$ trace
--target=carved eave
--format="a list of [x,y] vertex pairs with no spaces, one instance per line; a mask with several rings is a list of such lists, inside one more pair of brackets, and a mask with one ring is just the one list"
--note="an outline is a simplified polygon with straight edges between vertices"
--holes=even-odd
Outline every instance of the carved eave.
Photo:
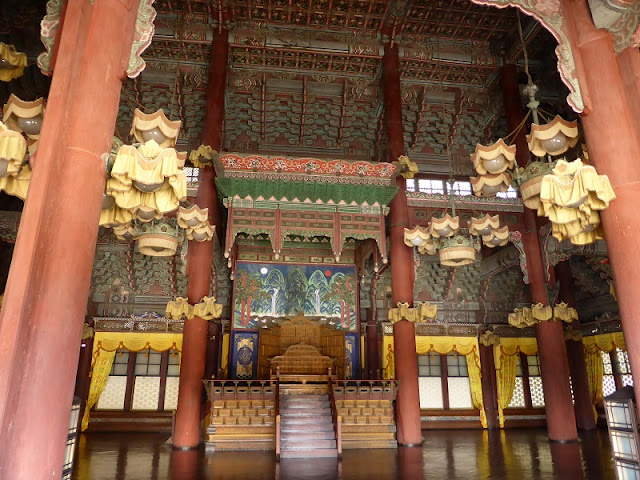
[[[521,198],[474,197],[469,196],[461,198],[460,205],[456,204],[456,209],[461,212],[465,211],[500,212],[506,212],[523,213],[524,207]],[[428,208],[446,208],[450,203],[450,198],[448,195],[434,194],[430,194],[415,192],[406,192],[409,207]]]
[[122,332],[167,333],[182,333],[184,328],[184,320],[174,320],[154,314],[144,314],[142,315],[133,315],[129,317],[103,317],[97,316],[93,318],[95,332]]
[[632,2],[621,0],[589,0],[589,5],[594,23],[596,27],[605,29],[610,33],[612,40],[615,53],[620,53],[628,47],[638,47],[640,44],[640,2]]

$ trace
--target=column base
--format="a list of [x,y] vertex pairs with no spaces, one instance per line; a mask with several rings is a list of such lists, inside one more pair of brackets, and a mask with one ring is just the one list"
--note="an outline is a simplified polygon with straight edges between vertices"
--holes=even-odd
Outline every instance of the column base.
[[173,445],[172,444],[172,449],[175,451],[190,451],[197,450],[202,446],[203,442],[202,442],[195,446],[190,446],[180,447]]
[[423,444],[423,442],[419,442],[421,443],[404,444],[398,443],[398,446],[405,447],[421,447]]

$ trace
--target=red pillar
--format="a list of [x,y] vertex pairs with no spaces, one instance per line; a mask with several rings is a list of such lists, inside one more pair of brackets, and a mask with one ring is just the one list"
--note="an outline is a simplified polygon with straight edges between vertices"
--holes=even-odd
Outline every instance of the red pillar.
[[[561,322],[553,322],[540,322],[535,326],[543,384],[548,435],[551,440],[565,441],[578,439],[569,380],[569,369],[563,329]],[[526,256],[531,298],[532,303],[537,304],[549,305],[547,293],[535,212],[525,207],[524,212],[524,221],[525,229],[522,240]],[[517,81],[517,73],[514,65],[504,65],[501,70],[501,78],[505,108],[509,130],[515,130],[524,116],[522,110]],[[529,153],[525,137],[525,128],[516,138],[518,164],[523,167],[529,160]]]
[[[574,398],[574,408],[577,427],[582,430],[592,430],[596,428],[595,418],[594,418],[585,360],[583,344],[580,340],[566,340],[566,344]],[[563,261],[558,263],[555,269],[556,277],[560,284],[559,295],[560,300],[566,303],[571,307],[576,308],[576,303],[573,286],[573,281],[571,269],[569,261]],[[574,328],[580,328],[578,323]]]
[[60,479],[82,329],[86,310],[105,179],[105,167],[100,155],[110,150],[118,107],[122,79],[128,63],[138,6],[134,0],[116,2],[69,0],[37,156],[36,163],[23,213],[6,289],[0,324],[0,478]]
[[[422,443],[418,383],[418,369],[415,342],[415,328],[413,323],[403,320],[393,326],[395,358],[395,374],[399,382],[396,404],[397,416],[397,442],[402,445],[418,445]],[[412,249],[404,245],[404,228],[409,226],[409,217],[407,201],[405,193],[405,180],[398,176],[397,183],[399,191],[390,204],[390,250],[392,285],[392,302],[394,307],[400,302],[407,302],[412,306],[413,300],[414,265]],[[383,74],[384,112],[387,146],[387,158],[389,162],[397,161],[398,157],[404,153],[404,145],[402,121],[402,105],[400,86],[398,46],[386,45],[383,60]]]
[[[640,371],[640,325],[637,321],[637,313],[640,309],[640,296],[636,293],[640,282],[640,237],[640,218],[637,213],[637,207],[640,203],[640,169],[638,165],[640,150],[633,118],[619,71],[611,40],[607,32],[594,27],[586,0],[575,0],[567,3],[568,7],[569,21],[573,21],[576,33],[576,44],[584,66],[584,78],[580,79],[588,87],[591,101],[591,111],[583,113],[582,120],[589,154],[599,174],[606,174],[609,178],[617,197],[601,215],[614,277],[617,299],[632,372],[636,380]],[[640,398],[640,381],[636,381],[634,387],[636,398]]]
[[[185,321],[179,387],[178,405],[176,415],[173,442],[174,448],[183,449],[198,448],[200,441],[200,416],[207,350],[209,324],[206,320],[196,317]],[[210,61],[210,72],[208,88],[208,101],[202,143],[210,146],[215,150],[219,150],[221,146],[228,52],[227,30],[223,30],[214,36]],[[196,304],[205,296],[209,295],[212,269],[213,243],[190,241],[189,246],[188,267],[189,273],[188,296],[189,304]],[[220,221],[215,184],[215,173],[211,166],[200,169],[199,186],[196,204],[202,208],[209,208],[209,221],[216,225],[216,229],[220,231]]]
[[[618,67],[625,91],[626,101],[631,113],[632,118],[636,119],[640,118],[640,50],[636,47],[628,47],[616,57]],[[640,138],[640,126],[637,122],[633,122],[633,126],[636,132],[637,137]]]
[[487,428],[491,430],[499,429],[497,402],[497,386],[495,365],[494,356],[494,346],[486,346],[479,343],[479,352],[481,368],[483,401],[485,413],[487,421]]

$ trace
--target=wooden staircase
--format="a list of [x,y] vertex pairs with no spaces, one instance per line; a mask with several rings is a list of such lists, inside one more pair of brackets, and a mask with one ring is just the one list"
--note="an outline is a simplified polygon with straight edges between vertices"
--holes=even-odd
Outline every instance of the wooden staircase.
[[287,395],[280,395],[280,458],[338,457],[338,454],[330,401],[328,394],[291,394]]

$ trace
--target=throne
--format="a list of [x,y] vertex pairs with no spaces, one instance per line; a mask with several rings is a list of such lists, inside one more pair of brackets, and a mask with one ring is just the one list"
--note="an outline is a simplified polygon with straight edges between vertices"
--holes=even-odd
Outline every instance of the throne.
[[332,371],[335,371],[335,359],[322,354],[317,348],[302,342],[291,346],[285,351],[283,355],[276,356],[270,359],[270,376],[272,380],[278,380],[282,382],[297,383],[305,384],[308,382],[327,382],[332,377]]

